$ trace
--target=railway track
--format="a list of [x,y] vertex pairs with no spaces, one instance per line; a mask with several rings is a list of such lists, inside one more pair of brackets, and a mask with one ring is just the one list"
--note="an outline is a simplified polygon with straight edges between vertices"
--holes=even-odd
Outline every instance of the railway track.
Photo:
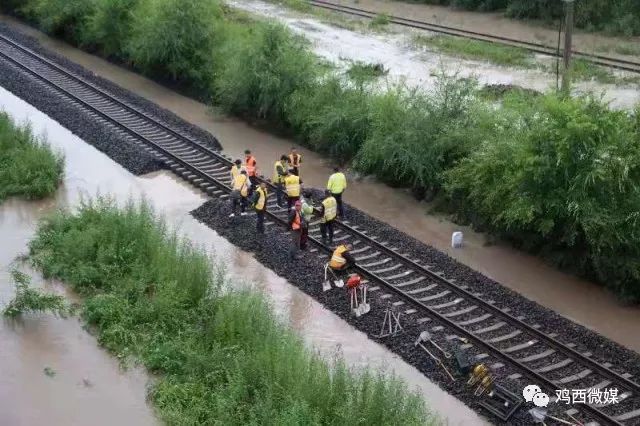
[[[402,26],[418,29],[459,37],[520,48],[535,53],[562,58],[562,51],[558,52],[557,48],[548,45],[478,32],[400,17],[387,15],[390,23]],[[634,73],[640,73],[640,62],[637,62],[574,50],[572,55],[598,65]],[[309,4],[315,7],[336,12],[367,19],[373,19],[379,16],[378,13],[354,7],[333,3],[322,0],[309,0]]]
[[[358,228],[345,221],[337,224],[334,242],[353,244],[359,272],[368,280],[370,289],[379,301],[388,303],[438,334],[434,338],[443,345],[456,336],[467,338],[469,352],[475,351],[477,359],[499,368],[498,361],[512,373],[509,378],[539,385],[553,397],[557,388],[618,390],[619,404],[577,404],[569,413],[593,424],[640,425],[640,384],[609,360],[596,359],[586,348],[589,343],[578,345],[561,341],[561,337],[534,324],[530,325],[490,300],[486,300],[462,283],[456,283],[432,267],[402,254],[402,247],[394,247],[377,237],[374,230]],[[112,128],[131,142],[152,153],[180,176],[213,197],[228,198],[230,190],[228,184],[230,159],[117,98],[111,94],[34,52],[0,35],[0,59],[34,78],[41,84],[54,90],[101,123]],[[316,222],[310,226],[311,253],[325,258],[333,250],[320,241]],[[284,227],[287,211],[278,208],[270,199],[267,225],[271,228]]]

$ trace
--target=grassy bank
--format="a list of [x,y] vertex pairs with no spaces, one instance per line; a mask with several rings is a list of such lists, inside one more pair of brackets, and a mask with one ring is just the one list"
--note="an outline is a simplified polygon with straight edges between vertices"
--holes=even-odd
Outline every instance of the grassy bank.
[[95,331],[100,343],[120,359],[140,361],[158,378],[149,394],[161,417],[168,424],[262,424],[266,425],[327,424],[399,424],[418,425],[436,423],[427,413],[421,398],[408,392],[400,381],[374,372],[351,372],[340,359],[331,367],[276,318],[262,294],[253,291],[232,290],[224,275],[205,254],[168,230],[164,223],[157,219],[148,205],[131,203],[121,209],[103,199],[82,205],[77,213],[59,212],[41,224],[30,246],[30,258],[46,277],[58,277],[83,296],[81,315]]
[[54,193],[62,179],[64,167],[64,158],[59,154],[54,152],[44,139],[35,136],[29,125],[19,125],[12,120],[7,113],[0,111],[0,202],[10,196],[18,196],[29,199],[37,199],[46,197]]
[[[107,46],[120,45],[114,55],[152,76],[170,80],[196,90],[230,113],[282,130],[305,145],[395,186],[409,187],[420,197],[438,196],[458,218],[513,240],[517,245],[582,274],[598,280],[629,301],[640,301],[640,264],[636,247],[640,247],[640,234],[634,212],[640,211],[640,195],[637,190],[639,153],[632,149],[638,142],[638,113],[611,111],[602,101],[587,98],[563,99],[551,93],[535,103],[523,92],[509,96],[497,106],[480,93],[473,81],[440,76],[433,90],[427,92],[397,85],[382,89],[374,82],[384,69],[359,64],[346,73],[324,65],[311,52],[306,41],[281,26],[243,15],[214,0],[73,0],[82,6],[61,8],[63,0],[29,0],[20,13],[49,31],[86,43],[91,40],[91,48],[108,52]],[[491,169],[500,149],[517,149],[520,160],[528,167],[504,167],[481,179],[465,179],[464,173],[479,174],[481,170],[471,170],[471,163]],[[615,156],[620,157],[624,174],[604,172],[600,165]],[[497,205],[487,209],[482,195],[500,191],[500,197],[489,198]],[[533,131],[548,125],[546,141],[537,140]],[[515,52],[508,52],[506,60],[518,57]],[[557,181],[544,180],[542,176],[554,176]],[[516,200],[511,204],[501,202],[502,198]],[[96,16],[111,16],[110,20],[99,20]],[[611,132],[608,123],[617,123]],[[598,192],[607,186],[612,191]]]

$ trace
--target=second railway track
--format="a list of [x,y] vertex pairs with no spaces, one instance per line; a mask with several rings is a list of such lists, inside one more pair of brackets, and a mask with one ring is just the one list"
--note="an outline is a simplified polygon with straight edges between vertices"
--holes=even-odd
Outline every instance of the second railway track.
[[[475,40],[515,47],[527,50],[531,52],[556,57],[562,57],[562,51],[558,52],[556,47],[538,43],[474,31],[396,16],[387,15],[390,23],[406,27]],[[633,61],[575,50],[571,54],[597,65],[640,74],[640,62]],[[327,10],[367,19],[374,19],[381,14],[363,9],[330,2],[322,0],[309,0],[310,5]]]
[[[492,301],[484,299],[465,284],[449,280],[435,268],[402,254],[402,247],[394,247],[377,237],[374,230],[357,227],[345,221],[338,224],[334,241],[353,243],[359,271],[368,281],[373,294],[402,309],[405,315],[439,324],[441,344],[446,342],[445,335],[464,337],[477,352],[477,357],[501,361],[513,371],[512,378],[521,377],[540,386],[553,396],[555,389],[567,388],[619,390],[620,404],[579,404],[572,414],[583,419],[585,423],[640,425],[640,384],[611,360],[596,359],[588,349],[578,350],[575,343],[562,342],[556,333],[543,330],[535,324],[529,324]],[[228,184],[231,161],[219,152],[178,131],[44,57],[5,37],[0,35],[0,60],[26,73],[82,108],[94,119],[114,128],[130,141],[155,155],[176,173],[213,197],[227,198],[230,191]],[[325,257],[333,250],[320,242],[318,224],[312,224],[310,231],[313,254]],[[287,211],[278,208],[271,199],[268,216],[270,227],[284,227]]]

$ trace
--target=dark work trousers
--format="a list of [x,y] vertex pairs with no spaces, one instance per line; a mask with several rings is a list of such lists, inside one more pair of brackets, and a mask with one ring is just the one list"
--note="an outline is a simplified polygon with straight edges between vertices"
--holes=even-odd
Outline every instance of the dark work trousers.
[[335,199],[337,204],[337,214],[340,218],[344,218],[344,211],[342,199],[342,193],[332,193],[332,195]]
[[257,219],[256,226],[257,232],[261,234],[264,234],[264,224],[265,210],[256,210],[256,215]]
[[289,258],[292,259],[298,255],[300,249],[300,245],[302,233],[301,230],[292,230],[290,231],[291,235],[291,244],[289,250]]
[[330,245],[333,241],[334,230],[333,228],[334,224],[334,220],[330,220],[320,224],[320,229],[322,238],[324,241],[327,237],[327,233],[328,235],[328,241]]
[[239,204],[240,206],[240,210],[243,214],[246,210],[247,200],[247,198],[242,196],[239,192],[240,191],[233,191],[230,197],[231,198],[232,206],[232,211],[235,215],[237,212],[237,208]]
[[294,203],[300,199],[300,197],[299,196],[293,197],[288,196],[288,209],[291,210],[291,208],[296,204]]
[[301,231],[300,242],[300,249],[302,250],[306,250],[307,245],[308,241],[308,227],[302,227]]
[[279,206],[283,206],[284,198],[286,195],[284,191],[284,188],[282,183],[277,183],[275,184],[276,188],[276,191],[277,203]]
[[259,186],[260,183],[257,176],[249,176],[249,180],[251,184],[249,188],[248,195],[250,197],[258,186]]

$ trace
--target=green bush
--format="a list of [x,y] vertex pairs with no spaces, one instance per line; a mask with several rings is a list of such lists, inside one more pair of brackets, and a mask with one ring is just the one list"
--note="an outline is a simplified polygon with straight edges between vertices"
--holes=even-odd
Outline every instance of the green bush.
[[220,55],[225,59],[216,78],[213,91],[217,102],[232,113],[263,119],[280,126],[287,125],[286,106],[292,94],[297,90],[302,90],[312,85],[316,80],[315,59],[300,39],[295,37],[283,25],[273,24],[255,24],[248,36],[229,41]]
[[512,102],[507,107],[520,112],[519,118],[510,120],[515,124],[499,132],[446,174],[446,188],[457,209],[474,222],[516,242],[524,248],[545,255],[561,265],[594,277],[624,298],[635,301],[640,300],[640,235],[637,231],[640,218],[640,148],[637,117],[629,116],[627,112],[609,110],[606,104],[594,98],[562,99],[549,95],[536,101]]
[[[420,397],[407,391],[405,386],[395,378],[367,372],[351,372],[339,358],[332,367],[314,352],[306,348],[303,341],[279,321],[263,295],[252,291],[233,291],[221,270],[213,267],[206,255],[168,231],[147,205],[130,203],[121,210],[106,200],[84,203],[75,214],[59,212],[42,224],[30,246],[32,261],[47,274],[62,279],[84,295],[83,317],[96,331],[101,344],[124,360],[130,357],[140,361],[157,376],[149,397],[157,407],[160,418],[168,424],[226,424],[235,425],[258,424],[274,425],[287,424],[421,425],[436,423],[428,414]],[[84,272],[87,268],[96,272],[88,282]]]
[[475,99],[475,82],[468,80],[460,80],[441,76],[433,93],[427,94],[398,87],[379,96],[371,104],[371,128],[367,139],[355,158],[355,166],[360,171],[377,175],[384,181],[394,185],[410,186],[417,190],[426,190],[437,191],[441,184],[441,173],[467,154],[472,147],[478,144],[480,138],[478,117],[482,114]]
[[91,15],[87,18],[86,29],[83,35],[82,43],[83,45],[97,48],[103,55],[124,58],[124,47],[130,36],[132,28],[131,23],[132,20],[131,11],[135,9],[140,0],[96,0],[95,9]]
[[336,76],[332,76],[303,90],[296,91],[292,96],[287,109],[287,116],[295,132],[313,149],[328,154],[344,164],[354,157],[366,139],[371,125],[370,106],[372,96],[370,92],[362,86],[356,87],[349,85]]
[[20,126],[14,123],[6,113],[0,111],[0,202],[7,197],[16,195],[31,199],[43,198],[54,193],[62,179],[64,171],[64,158],[59,154],[53,151],[44,139],[37,138],[28,125]]
[[214,48],[216,44],[217,28],[221,24],[219,18],[223,12],[217,0],[141,0],[133,12],[131,37],[126,44],[127,55],[133,64],[152,76],[161,77],[168,77],[175,81],[185,83],[198,88],[205,88],[209,83]]
[[96,0],[27,0],[21,10],[29,18],[35,21],[44,31],[64,38],[74,43],[78,43],[83,39],[86,25],[87,17],[93,13],[96,4]]

